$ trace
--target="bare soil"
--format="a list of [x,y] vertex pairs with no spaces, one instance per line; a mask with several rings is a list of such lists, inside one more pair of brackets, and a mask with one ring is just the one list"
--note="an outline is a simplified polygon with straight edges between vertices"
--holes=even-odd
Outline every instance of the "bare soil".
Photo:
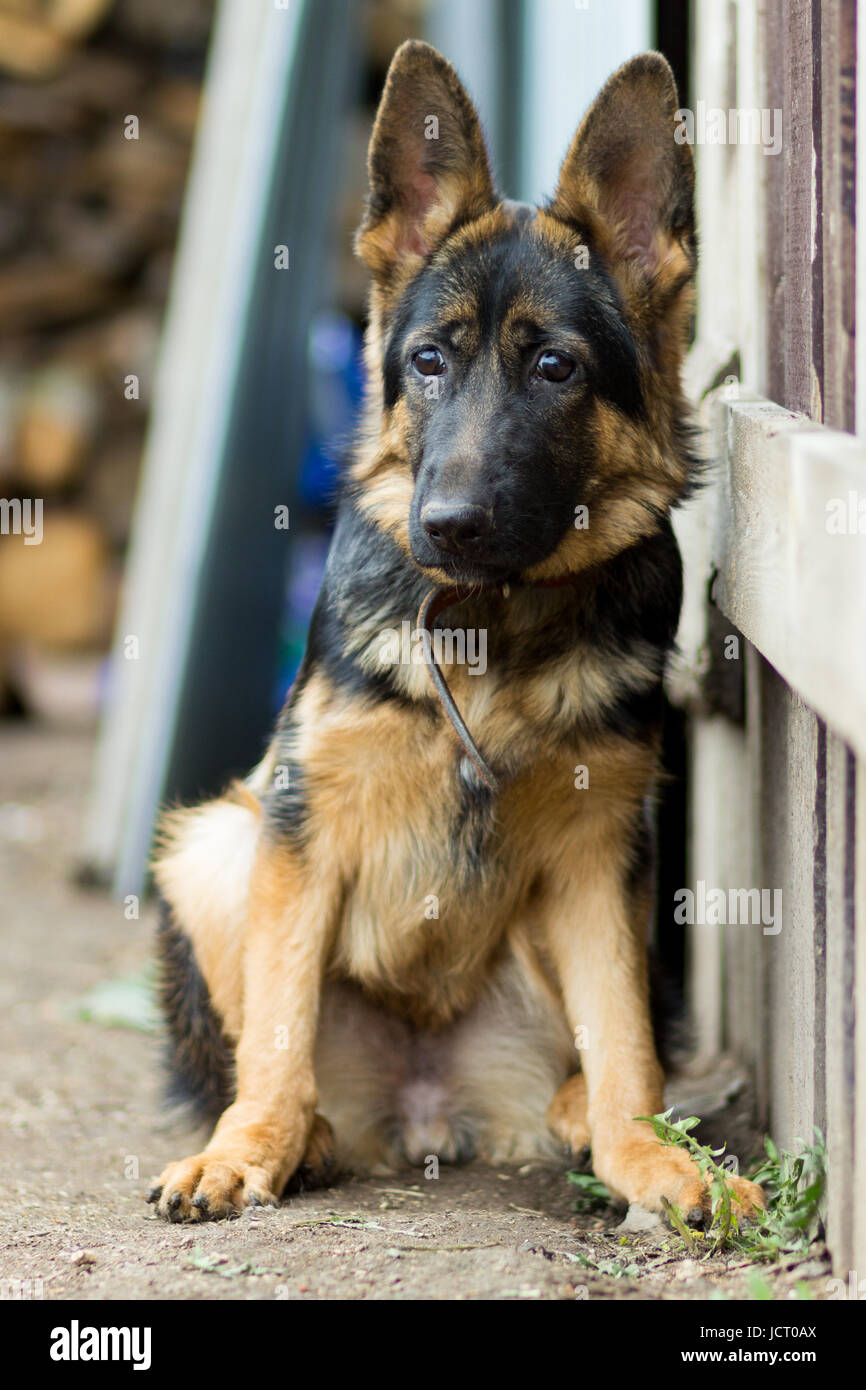
[[[289,1198],[279,1209],[250,1211],[231,1223],[171,1227],[157,1220],[143,1199],[152,1178],[168,1160],[199,1149],[206,1136],[161,1105],[158,1035],[84,1019],[80,1001],[97,986],[144,971],[149,958],[154,912],[145,904],[139,920],[127,920],[122,905],[75,883],[93,746],[90,737],[11,723],[0,727],[0,854],[3,976],[0,980],[0,1174],[0,1298],[30,1293],[49,1299],[416,1299],[429,1300],[694,1299],[755,1297],[754,1275],[741,1257],[696,1258],[664,1225],[638,1234],[616,1230],[624,1213],[611,1208],[597,1215],[578,1215],[567,1163],[491,1171],[479,1165],[442,1170],[435,1180],[414,1169],[386,1179],[346,1179],[325,1190]],[[774,1298],[795,1297],[797,1283],[820,1299],[829,1273],[820,1252],[802,1266],[761,1271]],[[715,1123],[748,1143],[748,1105],[743,1093],[726,1112],[717,1104],[731,1073],[679,1083],[716,1104]]]

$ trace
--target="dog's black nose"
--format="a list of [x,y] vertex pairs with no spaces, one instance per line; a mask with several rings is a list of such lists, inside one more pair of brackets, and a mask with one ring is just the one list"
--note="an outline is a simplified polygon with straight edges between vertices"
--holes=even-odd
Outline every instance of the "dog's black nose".
[[492,510],[476,504],[430,501],[422,509],[420,518],[424,531],[437,548],[448,553],[463,554],[478,550],[489,537],[492,531]]

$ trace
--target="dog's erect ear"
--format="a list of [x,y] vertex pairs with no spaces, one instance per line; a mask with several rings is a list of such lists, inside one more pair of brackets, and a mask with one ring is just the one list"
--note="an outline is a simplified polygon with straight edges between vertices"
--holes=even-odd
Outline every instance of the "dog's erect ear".
[[581,123],[563,163],[557,191],[548,211],[565,220],[580,222],[582,208],[587,205],[601,213],[613,230],[618,254],[641,265],[650,277],[657,275],[667,261],[682,259],[674,253],[678,242],[693,268],[695,257],[693,196],[694,170],[690,145],[676,142],[678,98],[672,71],[663,55],[649,51],[626,62],[609,79]]
[[471,101],[451,66],[432,46],[410,39],[398,49],[392,61],[373,130],[368,154],[369,197],[357,238],[357,251],[377,278],[386,280],[406,257],[428,257],[449,229],[490,209],[496,201],[479,121]]

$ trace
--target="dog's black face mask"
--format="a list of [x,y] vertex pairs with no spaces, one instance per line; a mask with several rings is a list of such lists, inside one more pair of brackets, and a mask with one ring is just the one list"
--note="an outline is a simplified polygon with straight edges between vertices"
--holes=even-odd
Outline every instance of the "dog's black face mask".
[[385,406],[403,402],[405,436],[415,484],[409,519],[409,540],[414,561],[463,583],[492,583],[515,577],[553,553],[568,530],[580,524],[588,480],[595,475],[597,446],[592,402],[600,396],[631,416],[641,414],[636,348],[624,323],[616,290],[601,268],[577,267],[540,241],[522,208],[516,213],[506,204],[501,217],[512,224],[505,233],[478,245],[458,233],[401,297],[389,335],[383,366]]
[[381,369],[381,414],[367,434],[371,442],[356,471],[363,506],[433,580],[471,584],[557,578],[597,564],[651,532],[688,485],[689,460],[683,443],[680,365],[687,340],[695,259],[691,151],[675,139],[676,88],[664,58],[649,53],[623,66],[607,83],[572,140],[552,202],[539,210],[501,201],[494,190],[477,114],[452,68],[428,46],[411,41],[400,49],[391,66],[369,149],[370,196],[356,244],[373,277],[368,357],[374,375]]

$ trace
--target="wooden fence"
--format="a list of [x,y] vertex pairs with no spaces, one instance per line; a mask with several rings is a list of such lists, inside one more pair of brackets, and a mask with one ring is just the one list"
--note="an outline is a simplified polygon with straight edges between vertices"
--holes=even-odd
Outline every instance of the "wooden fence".
[[827,1138],[829,1164],[826,1225],[836,1273],[866,1275],[866,893],[866,441],[866,369],[857,373],[856,309],[866,294],[866,217],[854,217],[863,197],[855,179],[856,136],[866,130],[866,111],[855,117],[856,50],[866,53],[865,14],[858,34],[854,1],[703,0],[694,7],[695,39],[691,107],[762,115],[764,136],[779,131],[778,153],[768,139],[696,144],[701,260],[696,337],[689,364],[691,390],[701,404],[715,481],[677,523],[687,567],[687,596],[673,693],[690,711],[689,886],[764,892],[761,920],[691,927],[690,986],[703,1058],[733,1053],[754,1076],[761,1118],[781,1144],[794,1148],[818,1126]]

